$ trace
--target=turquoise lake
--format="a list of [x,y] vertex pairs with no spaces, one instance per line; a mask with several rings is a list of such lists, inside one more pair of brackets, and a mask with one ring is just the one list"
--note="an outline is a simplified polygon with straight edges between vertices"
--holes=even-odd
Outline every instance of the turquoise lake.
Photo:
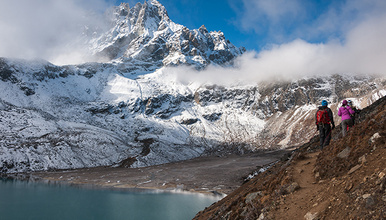
[[220,199],[219,197],[210,196],[206,196],[198,194],[177,193],[137,192],[95,189],[82,187],[77,187],[61,184],[48,184],[36,182],[5,179],[0,179],[0,220],[35,219],[56,219],[54,220],[69,219],[73,220],[77,219],[114,220],[122,219],[133,220],[178,220],[191,219],[200,211]]

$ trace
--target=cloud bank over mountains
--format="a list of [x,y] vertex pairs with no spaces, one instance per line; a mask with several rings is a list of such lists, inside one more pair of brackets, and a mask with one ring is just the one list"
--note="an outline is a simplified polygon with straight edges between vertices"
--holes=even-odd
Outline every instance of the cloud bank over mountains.
[[386,75],[386,64],[384,61],[386,57],[386,20],[386,16],[370,18],[360,23],[346,34],[343,41],[337,41],[333,40],[326,43],[309,43],[301,39],[297,39],[291,42],[279,45],[274,45],[269,49],[240,58],[240,60],[243,72],[255,72],[256,76],[260,76],[264,77],[265,75],[288,78],[295,76],[335,74],[336,73],[361,74],[375,74]]
[[[333,2],[327,10],[315,17],[312,13],[316,11],[318,6],[302,0],[291,1],[290,5],[285,1],[281,0],[269,1],[258,1],[243,0],[244,7],[239,13],[238,23],[245,31],[253,31],[258,35],[263,30],[262,26],[268,26],[269,34],[275,43],[264,45],[260,51],[249,51],[236,60],[237,68],[229,68],[209,67],[205,72],[192,74],[199,80],[207,80],[220,83],[232,82],[236,79],[242,81],[259,81],[273,79],[291,79],[295,77],[332,74],[336,73],[375,74],[386,75],[386,65],[384,61],[386,57],[386,2],[381,0],[357,0]],[[57,64],[71,64],[91,61],[88,56],[87,49],[81,41],[82,32],[86,26],[92,29],[102,24],[100,19],[105,9],[111,6],[111,1],[73,0],[66,1],[58,0],[21,0],[9,1],[1,0],[0,17],[0,28],[3,32],[0,36],[0,56],[30,59],[39,58],[45,59]],[[309,23],[299,22],[305,19],[310,19]]]
[[[352,1],[341,1],[338,6],[334,5],[308,25],[303,24],[287,33],[289,31],[284,29],[286,23],[296,23],[300,19],[308,17],[306,7],[308,3],[304,1],[291,1],[291,5],[286,1],[279,0],[275,1],[256,1],[244,0],[245,10],[240,16],[241,27],[246,30],[253,30],[258,34],[262,29],[258,22],[266,21],[264,25],[270,25],[270,36],[284,43],[265,45],[265,49],[258,51],[249,51],[237,60],[237,68],[228,69],[220,68],[210,68],[205,72],[195,76],[195,80],[208,80],[215,83],[233,83],[237,80],[247,82],[258,82],[270,80],[289,80],[307,76],[329,75],[339,73],[359,75],[370,74],[386,76],[386,32],[386,2],[373,0],[367,1],[358,0]],[[325,42],[313,43],[303,39],[315,40],[317,35],[330,35]]]
[[208,69],[200,73],[195,73],[184,70],[182,74],[190,80],[220,84],[225,84],[257,82],[276,80],[287,80],[298,79],[302,77],[323,76],[339,73],[354,75],[364,75],[368,74],[386,77],[386,37],[386,15],[376,17],[370,17],[357,25],[346,34],[343,41],[332,40],[326,43],[310,43],[301,39],[297,39],[288,43],[278,45],[274,45],[268,49],[259,52],[253,51],[247,52],[236,60],[236,68],[209,67]]

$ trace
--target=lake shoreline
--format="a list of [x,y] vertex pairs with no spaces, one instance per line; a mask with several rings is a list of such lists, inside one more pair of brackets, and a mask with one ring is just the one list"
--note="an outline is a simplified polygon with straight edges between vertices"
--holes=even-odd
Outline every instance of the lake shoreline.
[[147,167],[137,168],[99,167],[68,170],[50,171],[12,174],[6,175],[6,177],[57,184],[67,184],[79,187],[83,187],[97,189],[135,191],[153,191],[179,193],[185,193],[187,192],[218,196],[225,196],[242,185],[248,175],[278,160],[291,151],[287,149],[273,151],[252,153],[241,155],[236,155],[232,154],[220,157],[218,156],[209,156],[196,158],[189,160]]

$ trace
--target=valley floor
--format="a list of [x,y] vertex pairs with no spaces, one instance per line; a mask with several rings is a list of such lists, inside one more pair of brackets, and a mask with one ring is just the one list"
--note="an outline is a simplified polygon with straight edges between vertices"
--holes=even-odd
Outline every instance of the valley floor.
[[177,190],[195,192],[219,194],[227,194],[240,187],[248,175],[258,170],[262,167],[279,160],[283,155],[289,152],[287,149],[273,152],[263,152],[244,155],[229,155],[221,157],[215,156],[197,158],[190,160],[148,167],[138,168],[122,168],[104,167],[48,172],[38,172],[30,174],[30,178],[41,180],[49,182],[54,182],[84,185],[95,187],[122,189],[130,189],[134,188],[141,189],[150,189]]

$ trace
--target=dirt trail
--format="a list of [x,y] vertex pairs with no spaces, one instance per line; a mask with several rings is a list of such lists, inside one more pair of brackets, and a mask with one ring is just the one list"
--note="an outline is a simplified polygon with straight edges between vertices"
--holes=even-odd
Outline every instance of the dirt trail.
[[285,219],[289,216],[291,216],[295,219],[304,219],[304,217],[311,209],[313,213],[319,212],[324,209],[326,204],[317,197],[318,193],[314,193],[317,192],[322,191],[322,187],[316,181],[314,172],[317,156],[319,155],[319,151],[306,155],[304,159],[298,161],[288,170],[289,174],[288,175],[292,177],[295,183],[297,183],[299,188],[296,192],[288,195],[284,195],[280,200],[280,204],[278,205],[278,209],[273,212],[274,219]]
[[325,179],[320,179],[317,167],[321,152],[317,152],[306,154],[303,159],[298,159],[288,170],[287,175],[295,182],[301,187],[287,195],[283,195],[275,202],[279,203],[272,209],[269,215],[272,219],[288,219],[288,215],[293,219],[386,219],[385,212],[383,208],[386,204],[385,187],[386,178],[385,180],[386,167],[385,158],[386,153],[385,144],[381,147],[377,147],[374,151],[367,154],[359,160],[357,165],[352,167],[346,174],[337,177],[333,177]]

